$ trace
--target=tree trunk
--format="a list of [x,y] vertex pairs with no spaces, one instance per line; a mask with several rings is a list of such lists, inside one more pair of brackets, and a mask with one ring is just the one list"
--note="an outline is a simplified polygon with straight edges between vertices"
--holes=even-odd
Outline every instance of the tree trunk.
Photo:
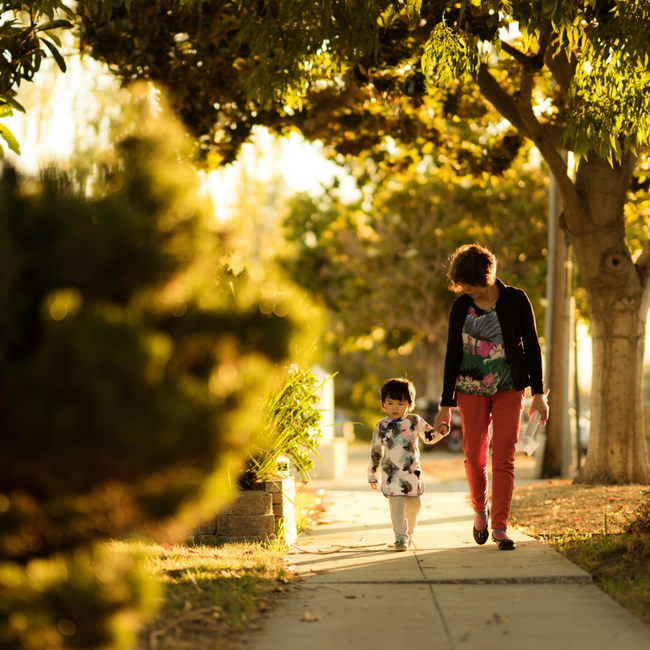
[[[546,437],[541,478],[552,478],[564,475],[563,468],[569,464],[564,457],[564,442],[568,384],[567,383],[566,360],[569,354],[566,322],[567,316],[567,299],[569,287],[567,262],[568,258],[567,234],[557,226],[563,207],[557,191],[557,183],[552,183],[550,197],[553,204],[549,206],[549,235],[555,241],[549,241],[548,280],[552,285],[547,292],[549,302],[547,308],[547,320],[545,324],[545,333],[547,353],[546,359],[545,378],[546,384],[550,391],[548,398],[550,416],[545,429]],[[550,219],[555,219],[555,226],[551,225]],[[554,255],[549,254],[552,246],[554,250]]]
[[592,155],[581,162],[576,175],[575,190],[578,201],[565,201],[565,229],[573,245],[586,288],[592,331],[593,369],[591,403],[591,427],[586,461],[575,480],[579,483],[604,484],[648,483],[650,479],[645,445],[642,393],[645,333],[649,302],[647,271],[632,261],[626,241],[623,208],[634,162],[631,156],[625,157],[621,165],[610,166],[607,162]]

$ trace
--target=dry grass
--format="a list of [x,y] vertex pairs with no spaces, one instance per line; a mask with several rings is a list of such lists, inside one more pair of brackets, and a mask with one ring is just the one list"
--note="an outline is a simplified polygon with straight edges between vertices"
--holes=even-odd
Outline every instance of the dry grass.
[[509,523],[525,532],[529,530],[536,537],[564,535],[576,535],[599,534],[603,532],[606,516],[609,533],[622,533],[630,521],[636,518],[647,499],[650,486],[631,485],[615,486],[591,486],[573,484],[569,479],[558,479],[517,487],[514,491]]
[[285,589],[284,585],[293,577],[294,569],[283,556],[285,550],[278,546],[265,546],[258,544],[231,544],[222,546],[184,545],[124,544],[123,546],[148,556],[150,569],[163,583],[164,595],[161,607],[153,621],[141,631],[135,650],[195,650],[200,647],[215,650],[231,650],[241,632],[254,626],[259,615],[273,606],[275,600]]
[[[286,557],[286,547],[281,543],[273,542],[268,544],[251,543],[246,544],[207,545],[190,543],[185,545],[127,544],[113,543],[148,556],[150,570],[162,583],[164,590],[161,606],[154,619],[140,633],[138,643],[133,650],[232,650],[237,647],[237,639],[243,631],[255,628],[257,618],[272,607],[286,589],[286,585],[297,575],[295,568]],[[324,510],[321,500],[322,495],[301,487],[296,494],[297,517],[299,533],[304,532],[317,523]]]

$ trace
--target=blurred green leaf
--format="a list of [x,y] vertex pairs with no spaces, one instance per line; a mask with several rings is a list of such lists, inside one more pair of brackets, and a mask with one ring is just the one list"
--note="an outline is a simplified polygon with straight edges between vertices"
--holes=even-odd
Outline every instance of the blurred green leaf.
[[12,151],[18,155],[20,155],[20,146],[17,140],[9,128],[2,124],[0,124],[0,137],[6,142],[10,149]]
[[66,72],[67,66],[63,57],[60,53],[55,44],[46,39],[41,37],[41,42],[49,49],[53,56],[58,66],[62,72]]

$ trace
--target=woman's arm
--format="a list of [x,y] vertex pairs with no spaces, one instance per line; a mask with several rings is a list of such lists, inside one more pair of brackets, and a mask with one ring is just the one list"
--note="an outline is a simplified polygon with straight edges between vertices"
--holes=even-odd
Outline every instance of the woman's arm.
[[458,298],[454,303],[451,310],[449,322],[447,346],[444,369],[443,390],[441,398],[441,406],[449,407],[456,405],[455,386],[459,368],[462,360],[463,349],[462,348],[462,330],[467,312],[467,305]]
[[541,350],[538,338],[534,314],[531,303],[526,294],[522,290],[521,325],[527,371],[530,378],[533,398],[529,411],[529,415],[536,411],[540,412],[540,425],[544,426],[548,418],[549,409],[544,390],[542,365]]
[[530,379],[532,392],[535,395],[539,394],[543,397],[544,391],[541,350],[538,338],[534,314],[530,301],[525,293],[521,290],[520,305],[519,309],[520,316],[521,331],[527,372]]
[[533,399],[531,405],[529,409],[529,417],[535,411],[539,411],[540,415],[540,425],[543,426],[545,425],[548,418],[549,409],[546,397],[543,393],[538,393],[533,395]]

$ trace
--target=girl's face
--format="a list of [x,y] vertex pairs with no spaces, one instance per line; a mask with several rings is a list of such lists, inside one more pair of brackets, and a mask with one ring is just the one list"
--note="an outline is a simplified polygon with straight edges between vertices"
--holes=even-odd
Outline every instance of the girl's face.
[[383,404],[384,410],[391,418],[396,419],[402,418],[406,413],[409,407],[409,403],[404,400],[396,400],[388,397]]

